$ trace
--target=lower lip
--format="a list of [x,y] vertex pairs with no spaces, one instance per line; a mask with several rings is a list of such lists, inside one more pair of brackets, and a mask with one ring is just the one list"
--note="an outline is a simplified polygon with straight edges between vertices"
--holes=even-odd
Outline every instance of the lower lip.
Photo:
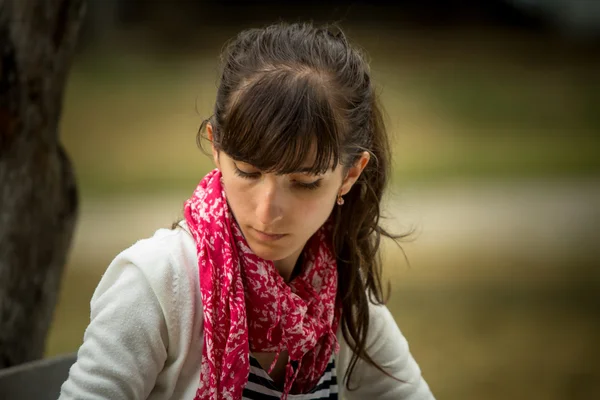
[[255,229],[253,229],[254,232],[258,239],[262,240],[263,241],[270,241],[268,242],[276,241],[286,236],[285,234],[281,234],[273,235],[264,233]]

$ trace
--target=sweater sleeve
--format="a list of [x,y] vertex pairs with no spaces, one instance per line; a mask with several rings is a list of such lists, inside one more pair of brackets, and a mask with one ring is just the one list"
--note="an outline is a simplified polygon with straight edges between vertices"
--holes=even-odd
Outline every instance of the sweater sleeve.
[[[356,388],[356,390],[346,390],[344,376],[339,376],[339,383],[343,396],[347,400],[371,399],[386,400],[434,400],[434,397],[421,374],[421,370],[409,351],[408,342],[399,329],[387,307],[380,305],[370,305],[370,323],[366,350],[375,362],[396,379],[386,375],[374,367],[359,359],[350,381],[350,388]],[[340,354],[343,363],[347,366],[352,355],[351,351],[345,346],[345,354]]]
[[84,341],[77,354],[77,360],[70,370],[68,380],[62,385],[60,399],[146,399],[154,387],[157,376],[165,363],[167,356],[168,335],[164,315],[156,295],[143,272],[123,256],[119,256],[109,267],[98,286],[91,301],[91,321],[84,335]]

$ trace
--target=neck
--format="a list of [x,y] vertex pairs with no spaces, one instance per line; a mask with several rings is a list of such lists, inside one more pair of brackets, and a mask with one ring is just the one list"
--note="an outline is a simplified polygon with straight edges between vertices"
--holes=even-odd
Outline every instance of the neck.
[[286,283],[289,283],[293,276],[293,273],[299,258],[302,252],[303,248],[301,248],[289,256],[283,259],[274,261],[274,265],[278,272],[283,278]]

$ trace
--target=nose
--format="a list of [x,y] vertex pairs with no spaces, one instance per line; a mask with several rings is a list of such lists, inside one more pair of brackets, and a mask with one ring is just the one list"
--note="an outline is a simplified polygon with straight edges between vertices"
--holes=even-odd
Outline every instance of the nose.
[[282,202],[283,200],[281,191],[277,187],[275,182],[271,182],[265,181],[264,184],[258,187],[259,193],[256,206],[256,216],[260,224],[262,224],[262,228],[270,227],[275,223],[282,219],[283,215],[283,211]]

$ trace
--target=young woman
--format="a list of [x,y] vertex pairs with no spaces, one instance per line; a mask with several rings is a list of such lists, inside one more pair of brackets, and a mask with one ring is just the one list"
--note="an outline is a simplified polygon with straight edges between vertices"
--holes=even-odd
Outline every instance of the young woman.
[[184,207],[184,220],[171,230],[165,229],[125,250],[110,264],[91,301],[91,320],[76,362],[62,388],[61,399],[338,399],[434,399],[403,337],[384,304],[378,248],[381,236],[390,236],[378,224],[381,198],[388,176],[390,149],[367,63],[341,32],[305,24],[279,24],[242,32],[224,49],[223,68],[213,116],[203,123],[198,136],[209,139],[216,169],[206,175]]

